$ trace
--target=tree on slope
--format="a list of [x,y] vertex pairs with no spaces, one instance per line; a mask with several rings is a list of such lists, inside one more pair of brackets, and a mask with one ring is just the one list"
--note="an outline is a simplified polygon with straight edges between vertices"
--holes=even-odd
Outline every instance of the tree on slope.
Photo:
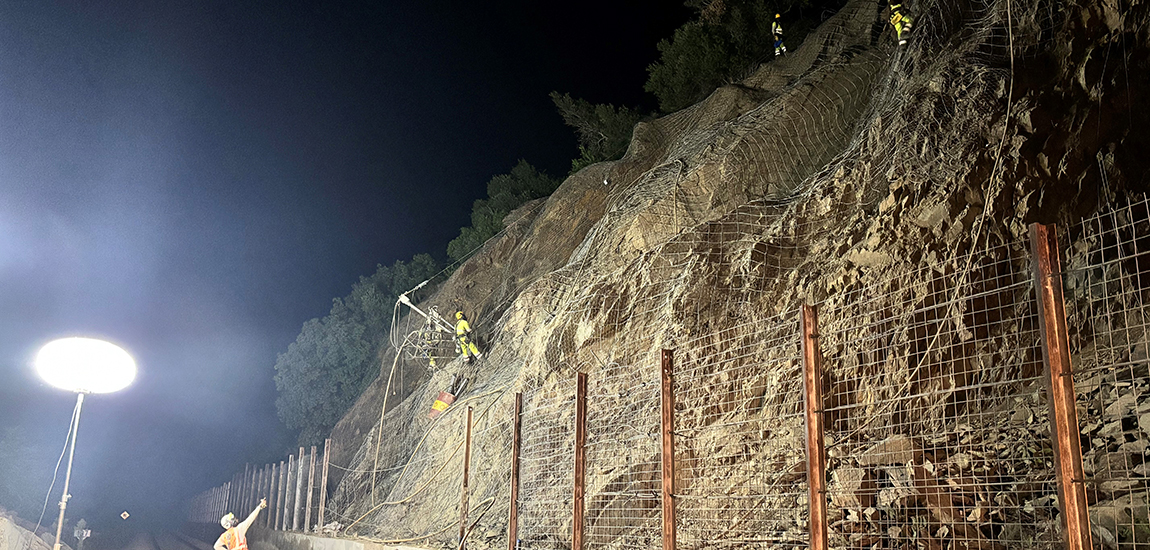
[[[685,4],[696,10],[697,18],[677,29],[672,38],[658,42],[660,60],[647,67],[649,77],[644,89],[657,97],[661,111],[676,111],[698,102],[720,86],[743,78],[760,63],[773,58],[773,42],[771,24],[776,13],[786,13],[794,7],[838,7],[842,0],[779,0],[769,3],[759,0],[687,0]],[[788,17],[784,25],[792,49],[814,22],[795,17]]]
[[488,198],[474,201],[471,217],[472,225],[461,229],[460,236],[452,240],[447,247],[447,253],[454,260],[462,260],[471,252],[503,229],[503,219],[514,209],[531,200],[548,196],[556,189],[561,182],[538,170],[523,159],[509,173],[495,176],[487,184]]
[[435,275],[439,268],[437,262],[426,254],[416,256],[409,262],[398,261],[391,266],[379,266],[371,277],[361,277],[347,297],[334,299],[330,313],[322,319],[313,319],[305,323],[296,341],[277,357],[274,380],[279,394],[275,402],[279,417],[289,429],[300,430],[299,442],[305,445],[315,444],[325,437],[379,372],[379,356],[386,345],[394,303],[400,294]]
[[616,107],[610,104],[593,104],[585,100],[574,98],[567,94],[553,92],[549,95],[566,124],[575,129],[579,145],[580,157],[572,161],[572,173],[594,163],[621,158],[626,153],[635,125],[645,117],[640,112],[624,107]]

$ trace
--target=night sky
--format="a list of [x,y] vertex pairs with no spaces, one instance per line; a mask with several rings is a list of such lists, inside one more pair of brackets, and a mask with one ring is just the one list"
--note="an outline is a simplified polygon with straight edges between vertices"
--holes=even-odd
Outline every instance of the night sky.
[[[108,338],[134,354],[141,368],[136,384],[121,393],[90,397],[81,418],[69,518],[85,517],[97,530],[124,525],[117,514],[128,509],[133,527],[177,524],[186,497],[227,479],[246,462],[278,460],[295,442],[275,417],[273,365],[307,319],[327,314],[333,297],[346,295],[359,276],[422,251],[441,258],[491,176],[508,171],[521,157],[557,176],[566,175],[577,146],[546,95],[553,89],[590,100],[653,109],[655,100],[642,91],[647,65],[657,59],[656,44],[692,15],[680,2],[366,2],[355,5],[264,1],[112,2],[19,0],[0,3],[0,370],[0,424],[23,430],[40,476],[49,475],[62,446],[74,396],[40,383],[30,363],[39,345],[58,337],[78,335]],[[57,483],[45,522],[53,521],[60,487]]]

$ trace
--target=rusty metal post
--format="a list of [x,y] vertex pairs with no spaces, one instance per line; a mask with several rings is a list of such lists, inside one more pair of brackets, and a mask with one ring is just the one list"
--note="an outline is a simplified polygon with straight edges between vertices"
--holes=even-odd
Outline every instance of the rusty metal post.
[[471,455],[472,435],[473,408],[469,406],[467,412],[463,464],[463,480],[461,494],[460,516],[459,539],[458,550],[466,550],[467,525],[467,519],[469,508],[469,480]]
[[319,499],[318,512],[318,527],[322,529],[324,522],[327,487],[330,458],[330,452],[331,438],[325,439]]
[[302,486],[302,482],[304,475],[304,449],[301,445],[299,449],[299,457],[297,461],[297,466],[293,512],[292,527],[292,531],[299,531],[301,506]]
[[1032,260],[1038,303],[1040,309],[1039,320],[1050,419],[1053,429],[1055,452],[1054,460],[1058,483],[1060,508],[1068,550],[1088,550],[1092,547],[1091,534],[1084,483],[1079,427],[1075,402],[1075,393],[1061,280],[1061,265],[1056,226],[1032,224],[1030,228]]
[[304,529],[305,532],[311,532],[311,519],[313,499],[313,493],[316,465],[316,455],[317,451],[316,446],[312,445],[310,449],[310,464],[308,476],[308,484],[306,497]]
[[577,373],[575,428],[574,469],[573,516],[573,541],[572,550],[582,550],[584,545],[584,511],[585,481],[586,473],[585,448],[587,435],[586,430],[586,422],[587,410],[586,406],[587,388],[587,375],[583,373]]
[[828,535],[826,489],[826,468],[824,415],[822,391],[822,357],[819,342],[817,309],[813,306],[803,304],[801,315],[801,343],[803,358],[803,370],[808,488],[810,541],[810,550],[826,550],[828,546]]
[[673,433],[674,421],[673,350],[664,349],[661,353],[661,398],[662,494],[662,530],[663,550],[674,550],[676,546],[676,535],[674,493],[675,487],[674,442]]
[[521,443],[521,429],[522,393],[516,392],[515,398],[512,422],[513,435],[511,457],[510,501],[508,531],[508,550],[516,550],[516,545],[518,538],[518,503],[519,481],[519,466]]

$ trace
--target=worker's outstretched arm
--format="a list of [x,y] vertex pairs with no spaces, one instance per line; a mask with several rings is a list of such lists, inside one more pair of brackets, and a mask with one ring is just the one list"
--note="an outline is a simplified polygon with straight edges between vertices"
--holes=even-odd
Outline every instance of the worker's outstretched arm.
[[261,499],[259,504],[244,521],[237,526],[238,531],[246,536],[246,532],[250,526],[255,521],[261,510],[267,507],[266,499]]

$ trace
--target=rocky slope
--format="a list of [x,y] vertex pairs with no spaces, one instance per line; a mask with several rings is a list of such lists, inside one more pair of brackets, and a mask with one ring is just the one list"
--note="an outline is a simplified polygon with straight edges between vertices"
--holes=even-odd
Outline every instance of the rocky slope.
[[[879,289],[901,299],[945,280],[964,285],[984,284],[989,264],[1026,274],[1026,225],[1034,221],[1072,226],[1085,215],[1147,188],[1147,109],[1150,6],[1140,1],[930,1],[911,5],[919,20],[910,46],[895,49],[882,2],[851,0],[785,58],[765,64],[744,81],[725,87],[691,108],[638,126],[626,157],[573,174],[550,198],[527,205],[507,218],[507,229],[451,275],[412,296],[421,307],[448,312],[461,303],[474,321],[486,356],[476,368],[454,361],[432,371],[408,349],[388,351],[380,378],[333,432],[337,487],[331,508],[345,532],[377,538],[450,545],[457,532],[462,431],[468,405],[477,417],[470,505],[478,523],[470,541],[498,546],[506,523],[510,403],[516,390],[539,397],[568,395],[574,371],[590,374],[599,405],[611,405],[591,439],[606,442],[620,426],[648,439],[595,455],[587,493],[595,524],[618,499],[651,502],[611,489],[616,480],[653,484],[650,436],[658,429],[651,394],[660,348],[675,348],[701,366],[746,362],[748,369],[731,371],[761,392],[795,390],[766,380],[783,375],[746,358],[746,348],[765,347],[764,322],[791,318],[802,303],[818,303],[823,310],[859,308],[861,294]],[[842,448],[832,455],[840,507],[851,508],[868,479],[901,475],[881,459],[865,459],[870,427],[851,415],[878,414],[886,425],[910,422],[895,412],[857,406],[866,399],[892,398],[874,362],[850,359],[851,324],[888,314],[866,313],[826,321],[830,399],[841,399]],[[923,386],[938,378],[929,369],[1009,343],[1001,318],[972,333],[979,344],[949,344],[921,368],[894,361],[880,366]],[[470,380],[458,403],[436,421],[426,418],[431,402],[456,374]],[[921,544],[942,548],[947,536],[983,540],[987,530],[952,517],[950,535],[935,533]],[[764,397],[761,410],[793,424],[793,399],[782,399],[770,409]],[[803,454],[792,447],[761,450],[758,459],[785,462]],[[988,399],[981,415],[1015,413],[1023,404]],[[692,457],[728,456],[717,438],[711,447],[693,446]],[[1038,440],[1023,418],[1019,428],[1002,429],[1016,441]],[[422,321],[406,315],[397,326],[401,337],[417,330]],[[933,522],[957,505],[927,500]],[[925,339],[937,348],[941,337],[967,341],[959,327]],[[797,538],[804,520],[797,516],[777,529]],[[854,540],[849,515],[843,515],[835,535]],[[532,493],[562,503],[562,486]],[[942,407],[921,419],[923,427],[952,413]],[[566,530],[566,507],[558,506],[553,530]],[[923,456],[921,443],[907,443],[909,456]],[[559,431],[554,446],[564,446],[571,434]],[[1033,361],[1012,374],[1032,376]],[[604,540],[632,535],[602,530]]]

